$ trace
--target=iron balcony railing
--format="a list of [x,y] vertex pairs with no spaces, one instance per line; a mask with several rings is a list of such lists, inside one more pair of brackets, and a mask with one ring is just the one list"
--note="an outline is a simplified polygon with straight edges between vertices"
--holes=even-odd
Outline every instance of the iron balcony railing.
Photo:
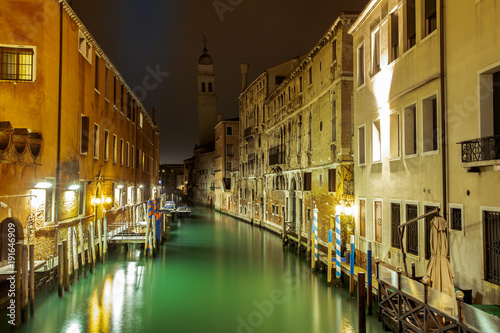
[[500,159],[500,136],[492,136],[460,142],[461,146],[462,154],[462,163],[469,163],[496,160]]
[[253,136],[255,133],[256,132],[254,127],[249,127],[244,130],[244,138],[247,140],[249,140],[253,138]]
[[285,164],[285,152],[280,150],[280,146],[276,146],[271,148],[270,148],[268,152],[269,154],[269,165]]
[[248,154],[248,161],[249,163],[253,163],[254,162],[256,157],[255,153],[252,153]]

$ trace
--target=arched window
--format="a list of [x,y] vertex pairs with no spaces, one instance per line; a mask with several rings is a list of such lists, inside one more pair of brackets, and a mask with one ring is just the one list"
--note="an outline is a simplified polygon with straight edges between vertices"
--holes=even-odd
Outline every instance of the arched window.
[[209,82],[208,85],[208,92],[212,92],[213,91],[213,87],[211,82]]
[[206,88],[205,89],[205,84],[203,81],[201,84],[201,92],[205,92]]

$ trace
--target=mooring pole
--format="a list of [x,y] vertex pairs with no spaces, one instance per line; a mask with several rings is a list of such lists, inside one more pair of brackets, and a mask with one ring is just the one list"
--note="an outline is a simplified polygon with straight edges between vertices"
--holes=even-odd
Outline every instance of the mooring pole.
[[35,298],[35,286],[34,279],[35,263],[34,246],[32,243],[29,247],[29,260],[30,264],[29,285],[29,293],[30,309],[30,313],[31,317],[34,317],[35,313],[35,306],[34,302]]
[[58,293],[59,297],[62,297],[63,295],[63,261],[64,263],[63,256],[64,258],[63,251],[63,244],[58,244]]
[[367,300],[368,314],[371,315],[372,313],[372,264],[372,243],[370,240],[367,245]]
[[332,280],[332,258],[333,236],[333,232],[330,228],[329,233],[328,252],[328,261],[327,270],[328,268],[327,280],[328,284],[331,284]]
[[359,272],[358,275],[358,332],[362,333],[366,332],[366,300],[365,277],[365,273],[363,272]]
[[89,228],[87,231],[88,238],[87,245],[88,258],[89,268],[89,272],[92,273],[93,271],[93,254],[92,243],[91,238],[92,234]]
[[21,321],[26,322],[28,318],[28,274],[29,276],[28,269],[28,249],[26,245],[22,245],[22,280],[21,285],[22,289],[21,298]]
[[63,264],[64,270],[64,290],[65,292],[69,292],[70,291],[69,280],[69,273],[68,248],[68,244],[67,240],[63,240],[63,258],[64,266]]
[[336,282],[337,286],[341,286],[341,244],[340,223],[340,214],[336,213],[335,216],[335,221],[336,243]]
[[354,235],[350,235],[350,251],[351,249],[350,258],[350,298],[354,298],[355,281],[354,262],[354,253],[355,249],[354,240]]

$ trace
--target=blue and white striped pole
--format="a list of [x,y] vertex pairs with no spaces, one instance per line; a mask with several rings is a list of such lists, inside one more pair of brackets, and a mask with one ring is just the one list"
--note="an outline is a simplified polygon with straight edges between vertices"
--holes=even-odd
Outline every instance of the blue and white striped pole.
[[351,235],[350,238],[350,297],[353,298],[354,296],[354,290],[355,288],[354,283],[355,285],[354,276],[355,276],[354,271],[354,255],[355,247],[354,240],[354,235]]
[[367,300],[368,314],[371,315],[372,313],[372,243],[370,240],[367,245]]
[[328,269],[327,280],[329,285],[332,281],[332,250],[333,236],[333,232],[330,228],[329,232],[328,247],[328,266],[327,264]]
[[311,233],[312,242],[313,250],[311,253],[312,257],[311,264],[312,269],[315,269],[316,262],[318,259],[318,245],[317,228],[318,214],[318,210],[315,205],[315,207],[313,210],[313,221]]
[[340,222],[340,214],[336,212],[335,217],[335,222],[336,242],[336,276],[337,284],[340,285],[341,283],[341,243]]

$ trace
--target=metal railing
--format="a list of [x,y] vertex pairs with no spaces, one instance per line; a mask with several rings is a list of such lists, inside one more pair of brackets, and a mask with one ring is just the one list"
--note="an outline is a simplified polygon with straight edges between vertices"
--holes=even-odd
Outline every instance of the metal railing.
[[462,156],[462,163],[466,163],[486,161],[496,160],[500,159],[500,136],[492,136],[460,142],[461,146]]

